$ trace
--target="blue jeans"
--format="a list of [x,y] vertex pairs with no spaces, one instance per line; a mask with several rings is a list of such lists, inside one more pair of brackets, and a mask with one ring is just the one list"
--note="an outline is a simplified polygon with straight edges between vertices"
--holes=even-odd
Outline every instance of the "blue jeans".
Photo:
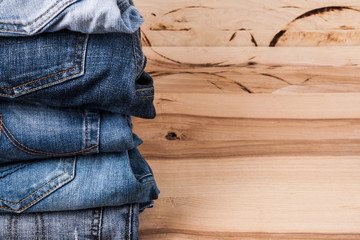
[[146,64],[146,59],[142,51],[140,34],[139,30],[132,34],[119,33],[105,34],[94,34],[88,35],[67,31],[63,31],[52,33],[45,33],[27,38],[12,37],[0,38],[0,98],[37,103],[51,106],[81,108],[92,110],[105,110],[122,114],[146,118],[155,118],[155,109],[153,105],[154,94],[153,81],[151,77],[143,71]]
[[67,212],[28,213],[20,214],[0,214],[0,239],[19,240],[73,240],[137,240],[138,238],[138,231],[139,221],[138,223],[139,208],[139,204],[130,204],[117,207],[111,207],[82,210]]
[[138,11],[129,0],[40,0],[34,0],[27,2],[20,0],[13,0],[9,1],[0,1],[0,36],[27,36],[41,33],[42,32],[51,32],[58,31],[62,29],[68,29],[76,32],[89,33],[98,33],[119,32],[132,33],[138,30],[143,21],[142,17]]
[[82,109],[50,107],[43,105],[29,103],[4,100],[0,100],[0,163],[10,163],[16,161],[23,161],[36,159],[102,153],[111,152],[122,152],[133,148],[143,142],[132,132],[131,118],[126,115],[104,111],[94,111]]
[[22,162],[4,165],[0,165],[0,212],[12,212],[16,213],[27,212],[36,212],[59,211],[75,210],[111,206],[118,206],[131,203],[139,203],[143,205],[151,204],[153,200],[158,198],[159,191],[156,185],[152,171],[137,149],[136,148],[119,153],[108,153],[92,155],[63,158],[53,158],[37,161]]

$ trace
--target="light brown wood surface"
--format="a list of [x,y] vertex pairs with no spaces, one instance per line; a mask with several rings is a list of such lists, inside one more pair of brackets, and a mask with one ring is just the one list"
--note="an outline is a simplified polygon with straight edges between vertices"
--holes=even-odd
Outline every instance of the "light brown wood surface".
[[360,30],[360,2],[347,0],[277,0],[269,1],[247,0],[197,0],[193,1],[153,0],[136,0],[136,5],[145,18],[142,30],[142,38],[148,62],[146,70],[154,79],[157,116],[154,120],[134,119],[134,130],[145,142],[139,147],[154,171],[161,193],[153,209],[146,210],[140,217],[140,239],[213,240],[327,239],[360,239]]

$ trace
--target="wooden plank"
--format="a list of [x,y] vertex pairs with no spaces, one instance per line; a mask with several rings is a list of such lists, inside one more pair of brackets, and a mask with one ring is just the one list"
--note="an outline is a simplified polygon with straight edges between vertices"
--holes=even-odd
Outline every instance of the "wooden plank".
[[268,46],[272,44],[278,46],[313,46],[346,45],[360,45],[360,30],[358,22],[353,20],[360,17],[360,5],[358,1],[350,0],[330,0],[326,1],[320,0],[305,1],[301,0],[276,0],[272,1],[242,0],[225,0],[221,1],[211,0],[198,0],[194,1],[184,0],[177,1],[161,0],[137,0],[136,5],[144,16],[146,20],[142,27],[144,44],[155,46]]
[[335,234],[358,233],[360,222],[360,160],[359,156],[339,157],[332,156],[322,157],[292,157],[270,157],[206,159],[170,160],[150,160],[161,191],[161,197],[156,203],[155,207],[144,213],[141,217],[141,230],[144,235],[167,233],[199,235],[202,240],[201,235],[210,236],[229,236],[248,232],[259,233],[320,233]]
[[239,94],[260,93],[275,93],[279,94],[308,93],[356,92],[360,92],[360,82],[358,78],[360,71],[359,47],[305,47],[271,48],[261,47],[257,48],[245,47],[214,47],[210,48],[190,47],[145,47],[144,51],[149,60],[146,70],[154,77],[156,92],[177,93],[235,93]]
[[162,114],[154,120],[134,119],[134,132],[140,134],[144,142],[140,148],[143,155],[147,158],[168,159],[173,158],[180,159],[193,158],[212,158],[242,156],[325,156],[333,155],[337,156],[360,155],[360,119],[258,119],[238,118],[210,117],[176,114]]
[[270,240],[274,239],[279,240],[310,240],[308,239],[317,240],[357,240],[360,238],[360,234],[338,234],[304,233],[300,234],[288,233],[256,233],[222,233],[210,232],[188,231],[185,232],[181,231],[172,230],[171,232],[166,229],[161,230],[153,231],[140,231],[140,236],[142,240],[164,239],[165,240]]

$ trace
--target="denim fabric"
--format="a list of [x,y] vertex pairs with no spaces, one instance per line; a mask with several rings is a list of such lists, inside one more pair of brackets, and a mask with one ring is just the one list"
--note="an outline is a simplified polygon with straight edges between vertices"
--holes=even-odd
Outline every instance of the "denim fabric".
[[109,206],[119,206],[124,204],[137,203],[141,203],[142,206],[147,205],[151,205],[153,199],[157,199],[159,191],[156,185],[152,171],[137,149],[134,149],[120,153],[114,153],[64,158],[53,158],[39,161],[21,162],[12,164],[0,165],[0,212],[38,212],[57,211],[76,210]]
[[143,143],[132,131],[131,117],[125,115],[103,111],[92,111],[80,109],[49,107],[43,105],[2,100],[0,103],[0,163],[8,163],[16,161],[23,161],[35,159],[67,156],[91,154],[109,152],[120,152],[131,149]]
[[0,38],[0,98],[19,100],[54,106],[84,108],[91,110],[104,110],[138,117],[155,118],[155,109],[153,105],[154,93],[153,82],[150,76],[143,71],[146,64],[146,59],[142,53],[140,34],[139,30],[132,34],[119,33],[86,35],[65,30],[59,32],[42,34],[26,38],[10,37]]
[[78,32],[87,33],[98,33],[117,32],[132,33],[138,30],[143,21],[143,18],[133,4],[127,0],[34,0],[30,1],[14,0],[0,0],[0,36],[27,36],[37,34],[46,31],[58,31],[62,29],[67,29]]
[[54,212],[44,213],[0,214],[0,239],[27,240],[81,240],[137,240],[139,223],[138,217],[139,213],[139,204],[131,204],[118,207],[112,207],[91,209],[76,211]]

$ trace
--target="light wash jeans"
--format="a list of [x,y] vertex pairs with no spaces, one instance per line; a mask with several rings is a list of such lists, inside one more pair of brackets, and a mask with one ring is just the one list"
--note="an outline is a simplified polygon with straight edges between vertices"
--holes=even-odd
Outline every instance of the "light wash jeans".
[[133,33],[138,30],[143,21],[142,17],[138,11],[133,5],[132,1],[126,0],[34,0],[30,1],[16,0],[2,0],[0,3],[0,36],[27,36],[37,34],[44,32],[52,32],[64,29],[85,33],[103,33],[116,32]]

